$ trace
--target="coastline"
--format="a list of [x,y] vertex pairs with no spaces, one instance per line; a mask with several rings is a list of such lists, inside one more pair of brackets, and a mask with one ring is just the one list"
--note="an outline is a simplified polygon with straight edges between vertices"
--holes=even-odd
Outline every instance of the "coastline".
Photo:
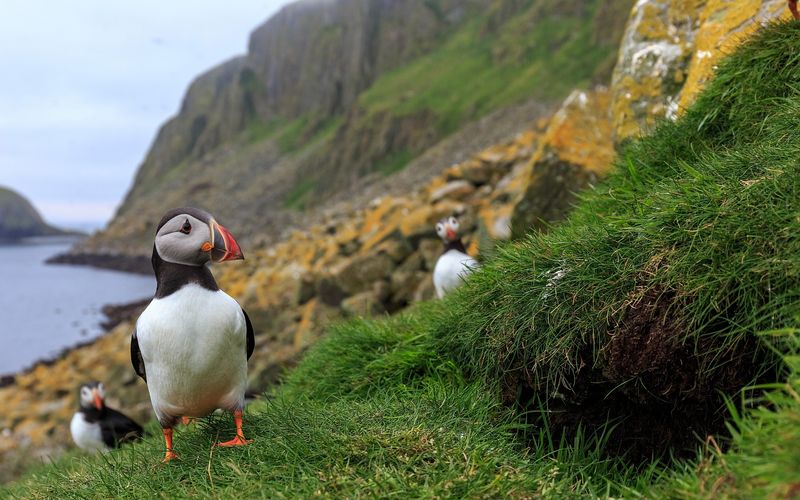
[[104,305],[101,310],[106,319],[99,323],[104,332],[94,338],[62,348],[57,354],[33,361],[30,365],[16,372],[0,374],[0,388],[14,385],[19,376],[29,374],[41,366],[51,366],[63,359],[72,352],[94,344],[104,337],[120,324],[129,320],[135,320],[144,309],[150,301],[150,298],[144,298],[126,303]]
[[119,254],[92,253],[86,252],[73,252],[70,251],[57,254],[45,260],[45,264],[51,264],[85,266],[143,275],[152,275],[152,265],[149,257],[143,256],[131,256]]

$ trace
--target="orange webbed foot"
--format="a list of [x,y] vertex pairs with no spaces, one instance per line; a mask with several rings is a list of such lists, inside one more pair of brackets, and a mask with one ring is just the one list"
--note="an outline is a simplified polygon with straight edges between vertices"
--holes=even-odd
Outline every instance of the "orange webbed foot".
[[254,441],[251,439],[246,439],[243,437],[238,435],[230,441],[216,443],[214,446],[219,447],[229,447],[244,446],[249,444]]
[[165,442],[166,447],[165,456],[161,463],[169,463],[171,460],[180,458],[176,454],[173,449],[173,430],[170,426],[169,428],[164,428],[163,431]]
[[245,439],[242,428],[243,412],[240,410],[235,410],[233,414],[236,427],[236,437],[229,441],[217,443],[213,446],[224,447],[232,447],[248,445],[254,441]]

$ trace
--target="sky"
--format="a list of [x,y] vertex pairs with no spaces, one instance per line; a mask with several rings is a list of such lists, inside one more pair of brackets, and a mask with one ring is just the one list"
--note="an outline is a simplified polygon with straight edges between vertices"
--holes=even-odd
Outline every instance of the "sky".
[[131,185],[136,170],[154,138],[159,126],[178,111],[183,94],[195,76],[231,57],[245,53],[250,32],[290,0],[148,0],[126,1],[92,0],[63,1],[49,0],[3,0],[0,22],[0,185],[11,187],[31,200],[49,222],[67,227],[97,228],[109,219]]

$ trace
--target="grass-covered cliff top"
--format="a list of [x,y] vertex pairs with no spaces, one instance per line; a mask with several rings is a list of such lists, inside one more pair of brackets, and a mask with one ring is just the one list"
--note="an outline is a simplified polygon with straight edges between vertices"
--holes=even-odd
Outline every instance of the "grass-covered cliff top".
[[244,430],[255,444],[236,450],[212,450],[210,442],[233,431],[230,417],[214,418],[178,432],[175,445],[183,460],[162,467],[162,442],[157,430],[142,444],[102,457],[70,456],[35,471],[5,492],[20,497],[129,497],[422,496],[566,495],[676,497],[796,495],[800,444],[798,305],[800,294],[800,148],[800,59],[797,24],[783,23],[764,28],[720,67],[718,76],[682,118],[623,150],[612,178],[586,196],[569,222],[504,249],[458,292],[395,318],[341,324],[292,371],[272,399],[251,405]]

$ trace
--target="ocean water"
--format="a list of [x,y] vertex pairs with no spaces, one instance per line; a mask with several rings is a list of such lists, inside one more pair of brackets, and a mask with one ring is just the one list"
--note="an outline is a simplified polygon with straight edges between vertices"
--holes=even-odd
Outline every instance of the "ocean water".
[[104,318],[101,311],[103,305],[129,302],[153,296],[155,286],[155,278],[80,266],[52,265],[43,264],[48,257],[67,250],[71,243],[63,239],[38,239],[15,244],[0,244],[0,374],[14,373],[29,366],[35,361],[57,355],[63,348],[89,340],[102,334],[99,324]]

